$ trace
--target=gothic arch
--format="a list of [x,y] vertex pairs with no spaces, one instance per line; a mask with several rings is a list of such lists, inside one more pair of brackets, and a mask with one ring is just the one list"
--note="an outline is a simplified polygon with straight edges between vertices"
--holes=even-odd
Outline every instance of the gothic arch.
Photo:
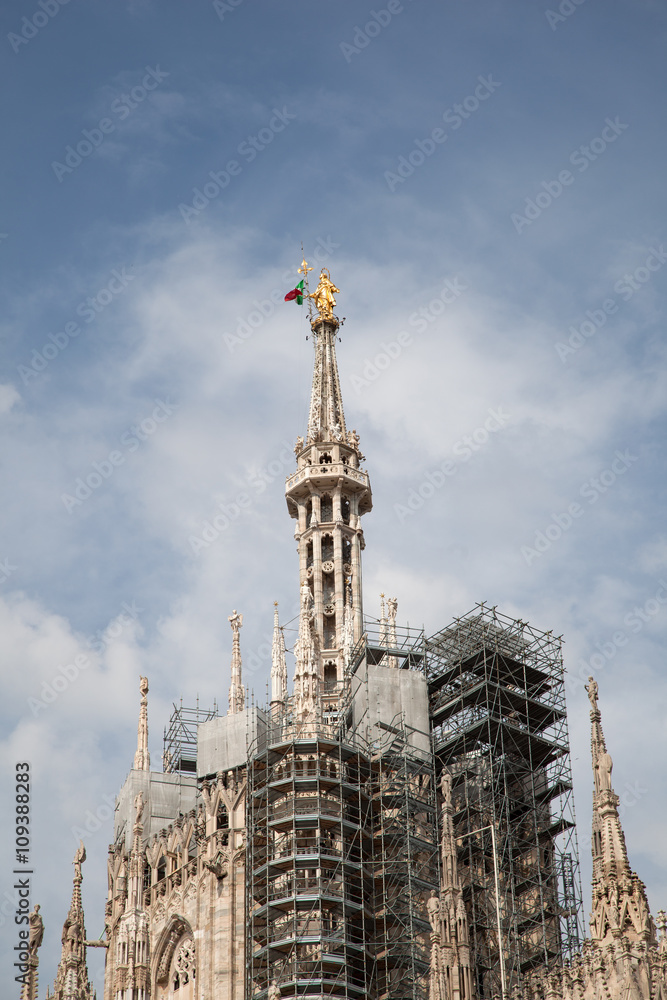
[[194,934],[188,921],[179,914],[173,914],[159,937],[155,952],[154,967],[154,995],[158,997],[171,996],[170,990],[171,986],[170,979],[175,954],[184,943],[191,942],[194,949]]

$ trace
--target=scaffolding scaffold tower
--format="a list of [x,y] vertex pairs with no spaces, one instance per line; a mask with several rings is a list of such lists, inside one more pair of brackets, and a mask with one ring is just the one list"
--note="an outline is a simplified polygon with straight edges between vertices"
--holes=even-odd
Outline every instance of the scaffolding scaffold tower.
[[546,967],[573,954],[583,937],[581,893],[560,639],[482,605],[425,641],[424,649],[435,754],[440,767],[447,767],[452,777],[459,872],[463,883],[469,922],[472,966],[476,971],[475,990],[478,998],[499,997],[521,982],[523,974],[538,966]]

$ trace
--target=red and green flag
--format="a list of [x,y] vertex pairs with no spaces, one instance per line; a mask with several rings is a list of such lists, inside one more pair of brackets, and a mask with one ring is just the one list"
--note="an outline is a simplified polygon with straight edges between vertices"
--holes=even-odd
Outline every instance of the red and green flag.
[[296,300],[297,305],[302,305],[304,297],[304,281],[302,280],[291,290],[284,296],[284,301],[292,301]]

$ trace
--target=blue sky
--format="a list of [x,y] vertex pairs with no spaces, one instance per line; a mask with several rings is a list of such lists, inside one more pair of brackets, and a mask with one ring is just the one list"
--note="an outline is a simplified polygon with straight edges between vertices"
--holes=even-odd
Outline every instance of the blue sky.
[[[293,467],[293,440],[305,429],[313,355],[302,310],[280,300],[295,280],[301,253],[332,270],[344,323],[339,358],[348,426],[358,428],[374,490],[374,511],[365,518],[365,610],[376,615],[381,591],[399,596],[399,619],[435,631],[482,599],[564,637],[584,890],[588,908],[590,786],[588,704],[581,680],[596,652],[602,708],[633,864],[647,884],[653,911],[667,902],[664,837],[667,679],[664,666],[667,542],[664,526],[665,343],[665,8],[652,0],[511,3],[273,4],[265,2],[46,2],[9,0],[0,12],[5,150],[0,245],[3,304],[1,589],[3,785],[11,798],[14,762],[27,757],[33,763],[34,883],[47,925],[39,978],[52,983],[70,894],[74,833],[118,791],[134,755],[139,672],[149,674],[150,747],[156,767],[172,701],[226,704],[231,644],[227,615],[242,610],[247,684],[265,699],[273,600],[287,621],[297,605],[297,559],[281,484]],[[88,834],[84,892],[89,937],[102,932],[110,822]],[[32,701],[78,655],[89,662],[51,704],[35,713]],[[229,526],[203,547],[196,543],[223,505]],[[11,828],[4,826],[1,885],[11,887]],[[101,482],[77,503],[77,480]],[[245,492],[252,503],[235,514],[234,499]],[[98,952],[90,960],[99,986]]]

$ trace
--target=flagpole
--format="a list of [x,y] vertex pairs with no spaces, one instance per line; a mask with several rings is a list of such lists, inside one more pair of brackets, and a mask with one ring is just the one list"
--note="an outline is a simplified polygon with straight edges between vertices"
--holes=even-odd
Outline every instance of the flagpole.
[[312,300],[310,297],[308,279],[308,272],[313,270],[313,268],[308,266],[304,254],[303,243],[301,244],[302,254],[302,263],[301,267],[297,269],[298,273],[303,274],[304,278],[304,282],[308,303],[309,319],[312,325],[313,316],[312,313]]

